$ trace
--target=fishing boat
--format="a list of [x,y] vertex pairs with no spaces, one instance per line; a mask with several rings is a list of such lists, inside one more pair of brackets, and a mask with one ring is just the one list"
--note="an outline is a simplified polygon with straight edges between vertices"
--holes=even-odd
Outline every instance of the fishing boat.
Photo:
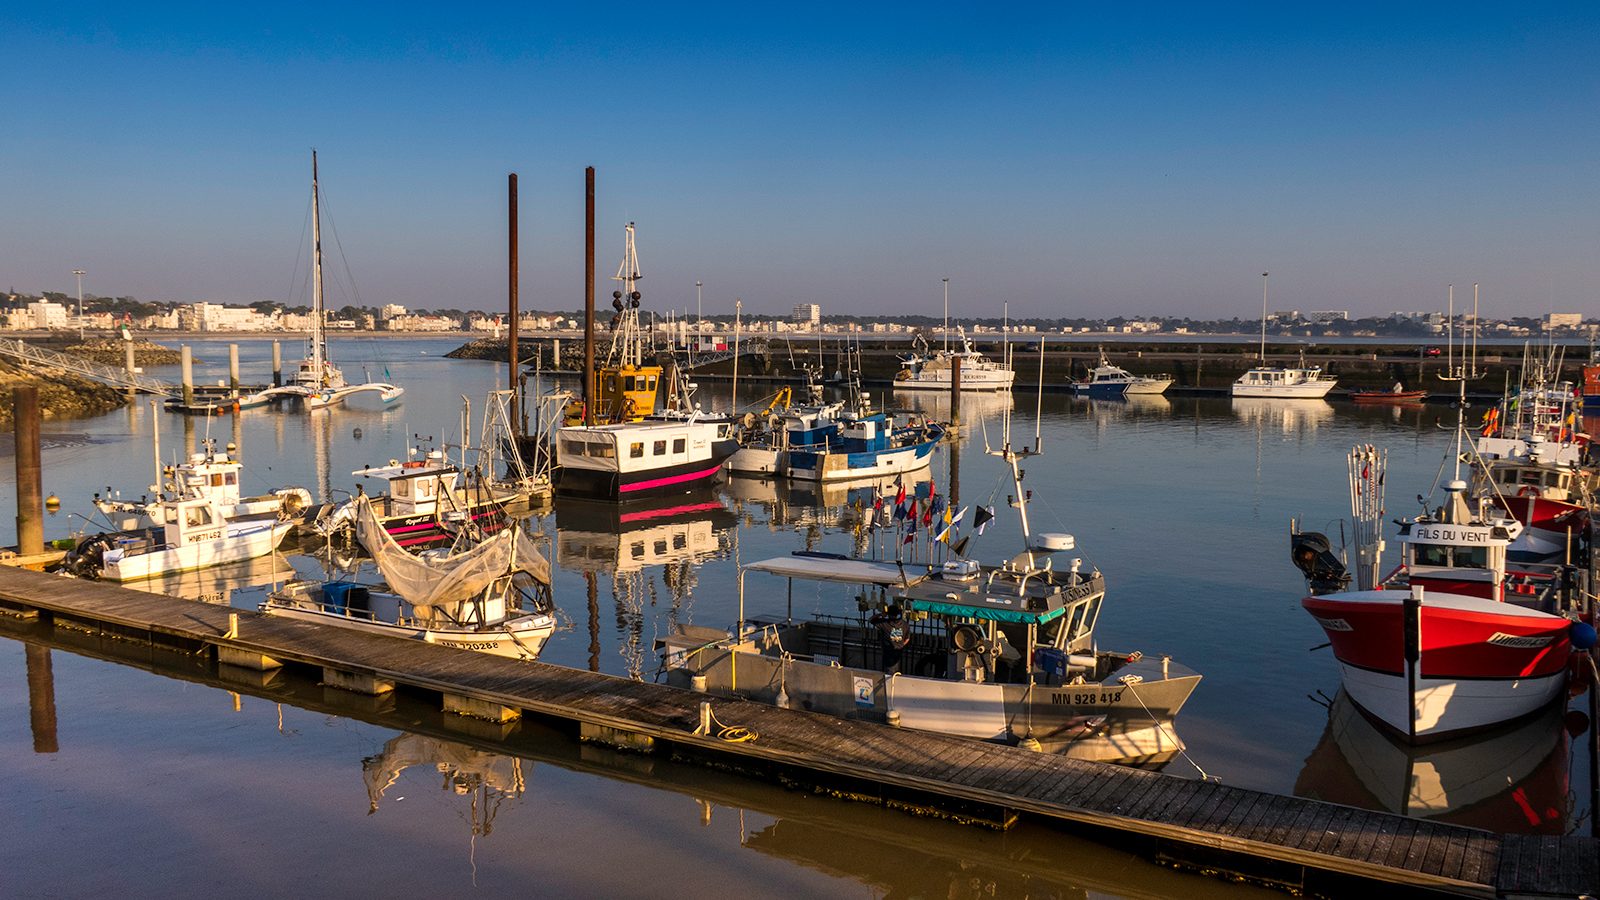
[[710,485],[736,447],[726,420],[701,420],[692,415],[681,420],[628,422],[605,425],[565,427],[555,430],[556,448],[555,492],[557,496],[620,502],[689,492]]
[[[941,562],[859,558],[804,551],[746,564],[738,572],[739,620],[731,632],[687,624],[659,643],[668,683],[828,714],[1032,747],[1100,761],[1159,764],[1183,748],[1171,725],[1201,677],[1167,657],[1098,650],[1093,634],[1105,600],[1104,577],[1075,558],[1058,568],[1054,555],[1076,549],[1072,535],[1031,533],[1018,460],[1034,452],[1013,450],[1008,440],[1000,454],[1010,463],[1025,549],[1005,563],[987,566],[965,556],[966,539],[956,542]],[[820,614],[796,621],[792,607],[795,584],[846,586],[842,600],[856,615]],[[770,616],[746,616],[746,580],[754,574],[787,580],[789,607]]]
[[448,523],[461,518],[490,533],[504,526],[506,508],[521,496],[516,487],[493,485],[478,479],[463,480],[463,470],[446,459],[440,450],[425,451],[420,459],[390,460],[384,466],[371,466],[351,472],[354,478],[383,480],[387,488],[380,494],[370,494],[359,484],[357,496],[340,504],[317,523],[317,530],[326,536],[354,526],[362,500],[368,501],[382,526],[402,547],[417,548],[453,539]]
[[1593,628],[1575,624],[1574,596],[1555,567],[1508,566],[1507,550],[1525,526],[1478,498],[1470,498],[1459,469],[1470,440],[1458,416],[1455,476],[1442,485],[1446,498],[1440,506],[1399,522],[1402,564],[1380,577],[1383,542],[1385,455],[1369,446],[1357,446],[1349,455],[1350,492],[1359,557],[1356,590],[1348,590],[1349,577],[1322,534],[1293,531],[1291,556],[1307,577],[1310,592],[1301,605],[1324,629],[1339,665],[1345,692],[1368,714],[1411,742],[1428,741],[1502,724],[1536,712],[1564,693],[1568,658],[1574,643],[1593,644]]
[[323,260],[320,226],[320,194],[317,154],[312,150],[312,295],[311,332],[308,344],[308,356],[298,364],[294,377],[289,384],[269,388],[241,399],[240,408],[263,405],[279,397],[298,398],[307,410],[317,410],[340,404],[349,397],[360,394],[376,394],[384,405],[392,404],[404,394],[403,388],[389,382],[370,381],[358,384],[349,384],[344,374],[333,362],[328,353],[326,334],[326,314],[323,284]]
[[837,422],[838,430],[824,445],[807,448],[792,448],[788,451],[787,474],[791,479],[826,482],[876,478],[925,468],[930,464],[932,451],[945,435],[945,427],[937,423],[915,420],[903,426],[896,426],[894,417],[885,412],[846,414]]
[[269,519],[295,520],[312,506],[312,497],[305,488],[293,487],[274,490],[267,494],[244,496],[241,489],[243,466],[239,460],[217,449],[215,440],[205,439],[203,450],[191,454],[183,463],[160,467],[157,500],[124,501],[110,486],[94,496],[94,505],[109,518],[117,515],[119,528],[127,530],[157,526],[161,518],[161,497],[170,495],[185,500],[204,500],[210,505],[214,520],[233,522]]
[[[625,249],[623,258],[613,279],[620,285],[612,294],[613,314],[608,325],[611,339],[606,356],[591,377],[595,395],[592,423],[602,425],[641,421],[656,411],[659,395],[666,386],[661,365],[645,364],[645,338],[638,316],[643,294],[637,288],[642,277],[636,247],[636,225],[630,221],[625,227]],[[565,424],[571,426],[588,424],[585,399],[580,398],[569,403],[565,411]]]
[[1486,414],[1480,435],[1474,441],[1472,491],[1526,527],[1509,548],[1510,559],[1520,562],[1561,562],[1573,560],[1588,530],[1591,506],[1600,478],[1589,463],[1589,437],[1578,430],[1578,405],[1573,401],[1554,403],[1541,399],[1547,392],[1543,367],[1535,366],[1516,398],[1504,400]]
[[1070,387],[1076,395],[1102,399],[1116,398],[1128,395],[1161,395],[1172,385],[1174,378],[1169,374],[1150,376],[1137,376],[1120,367],[1111,364],[1102,350],[1098,365],[1092,369],[1084,380],[1071,383]]
[[1349,400],[1359,404],[1421,404],[1427,396],[1427,390],[1405,390],[1401,383],[1396,382],[1389,390],[1382,390],[1350,391]]
[[990,360],[974,349],[964,330],[957,328],[961,350],[941,349],[934,352],[920,333],[916,336],[913,352],[902,360],[903,366],[894,376],[896,389],[951,391],[956,359],[960,360],[960,391],[1009,391],[1012,387],[1015,373],[1007,364]]
[[211,498],[168,498],[157,503],[160,524],[149,527],[105,533],[81,538],[63,563],[66,571],[74,575],[121,582],[146,579],[254,559],[271,554],[295,527],[294,523],[276,519],[233,521],[218,518]]
[[[788,475],[790,452],[794,450],[812,450],[824,447],[839,434],[840,420],[844,412],[844,401],[823,403],[820,396],[814,396],[812,403],[800,405],[789,403],[790,389],[785,387],[761,413],[746,413],[739,422],[739,447],[723,465],[730,474],[762,477],[772,477]],[[816,394],[820,395],[820,385],[816,385]]]
[[[535,660],[555,628],[554,608],[549,595],[549,565],[517,523],[477,540],[462,538],[452,548],[412,553],[395,540],[380,519],[368,498],[358,498],[355,525],[357,538],[372,557],[385,581],[366,585],[351,581],[297,581],[269,594],[260,608],[263,613],[338,627],[413,639],[449,647],[524,660]],[[472,526],[464,524],[457,538],[473,533]]]

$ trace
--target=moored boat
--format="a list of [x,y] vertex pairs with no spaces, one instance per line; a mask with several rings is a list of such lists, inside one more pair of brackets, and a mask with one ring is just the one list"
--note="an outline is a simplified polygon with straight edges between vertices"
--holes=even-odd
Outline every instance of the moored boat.
[[1348,396],[1351,401],[1364,404],[1410,404],[1424,402],[1428,392],[1424,390],[1405,390],[1403,386],[1398,382],[1388,390],[1351,391]]
[[945,436],[944,426],[931,422],[917,422],[897,427],[892,416],[881,412],[843,416],[839,423],[839,431],[822,447],[789,450],[787,475],[793,479],[808,481],[843,481],[881,477],[924,468],[930,464],[933,449]]
[[350,581],[297,581],[269,594],[261,609],[264,613],[339,627],[424,641],[444,646],[519,659],[535,659],[555,629],[554,609],[549,597],[549,565],[517,523],[479,541],[465,540],[456,548],[411,553],[389,534],[367,498],[358,498],[355,522],[357,538],[372,556],[385,582],[365,585]]

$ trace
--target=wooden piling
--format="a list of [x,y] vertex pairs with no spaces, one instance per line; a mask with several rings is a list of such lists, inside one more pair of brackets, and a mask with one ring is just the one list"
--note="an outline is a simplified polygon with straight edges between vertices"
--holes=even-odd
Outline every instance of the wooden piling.
[[276,387],[282,386],[282,363],[281,344],[277,339],[272,342],[272,360],[273,386]]
[[237,343],[230,343],[228,347],[229,353],[229,386],[232,394],[237,395],[240,387],[239,364],[239,349]]
[[29,699],[30,723],[34,753],[57,753],[59,748],[57,736],[57,720],[53,682],[53,669],[50,649],[28,641],[24,644],[26,663],[26,676]]
[[186,344],[181,346],[181,377],[183,405],[187,408],[192,408],[194,404],[193,363],[191,348]]
[[13,415],[15,446],[15,469],[17,489],[16,521],[18,540],[18,555],[25,557],[42,554],[44,549],[42,524],[43,506],[39,395],[37,387],[32,385],[22,385],[13,388]]

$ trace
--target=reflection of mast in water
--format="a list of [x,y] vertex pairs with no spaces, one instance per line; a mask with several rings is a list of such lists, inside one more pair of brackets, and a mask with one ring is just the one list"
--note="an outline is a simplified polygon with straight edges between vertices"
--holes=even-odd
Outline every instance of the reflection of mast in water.
[[593,570],[584,572],[587,589],[588,622],[590,639],[588,667],[591,672],[599,672],[599,656],[601,649],[599,634],[599,612],[597,594],[597,579],[596,574]]
[[315,474],[319,502],[328,503],[332,496],[331,477],[331,416],[319,414],[318,410],[307,417],[311,433]]
[[628,676],[635,680],[642,680],[643,657],[642,634],[644,615],[642,594],[646,586],[653,592],[653,581],[646,578],[643,571],[625,572],[619,570],[613,573],[613,598],[616,605],[617,625],[620,640],[618,652],[624,661]]
[[53,681],[53,671],[51,653],[48,647],[31,643],[24,643],[31,729],[34,753],[54,753],[58,751],[57,722]]
[[697,567],[687,560],[682,560],[674,563],[669,563],[663,567],[662,580],[672,599],[669,611],[669,625],[674,631],[684,618],[692,618],[693,592],[698,583]]

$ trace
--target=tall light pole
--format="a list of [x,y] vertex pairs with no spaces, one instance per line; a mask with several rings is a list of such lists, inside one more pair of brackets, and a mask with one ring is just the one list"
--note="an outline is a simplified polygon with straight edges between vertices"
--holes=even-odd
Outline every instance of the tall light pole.
[[948,313],[949,279],[947,276],[942,279],[943,284],[944,302],[944,349],[948,354],[949,346],[948,323]]
[[696,311],[697,315],[696,322],[696,332],[698,333],[701,329],[702,314],[701,313],[701,303],[703,282],[698,280],[695,284],[697,291],[697,302]]
[[1266,326],[1268,295],[1268,272],[1263,272],[1263,310],[1261,324],[1261,334],[1260,359],[1263,364],[1265,363],[1265,348]]
[[80,268],[71,271],[77,277],[78,312],[79,336],[81,344],[84,339],[83,299],[82,280],[87,271]]

